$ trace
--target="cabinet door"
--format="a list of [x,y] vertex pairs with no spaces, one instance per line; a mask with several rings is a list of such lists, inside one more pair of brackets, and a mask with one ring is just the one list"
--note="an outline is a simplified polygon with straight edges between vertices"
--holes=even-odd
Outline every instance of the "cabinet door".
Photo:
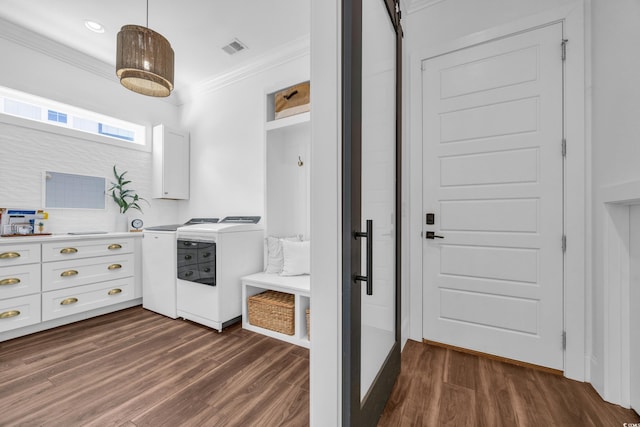
[[185,132],[169,128],[163,125],[159,125],[154,128],[153,136],[154,180],[154,198],[179,199],[189,199],[189,135]]
[[13,244],[9,245],[0,245],[0,267],[36,263],[40,263],[41,251],[40,244]]

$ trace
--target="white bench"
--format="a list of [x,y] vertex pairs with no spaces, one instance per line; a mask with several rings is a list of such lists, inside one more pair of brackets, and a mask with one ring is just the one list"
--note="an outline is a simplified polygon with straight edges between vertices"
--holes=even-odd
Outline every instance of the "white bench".
[[[306,314],[306,309],[310,307],[310,275],[292,276],[281,276],[277,274],[263,273],[256,273],[241,278],[242,284],[242,324],[245,329],[275,338],[307,348],[311,345],[307,331]],[[295,330],[293,335],[288,335],[249,324],[248,317],[248,298],[267,290],[271,290],[294,294],[295,310]]]

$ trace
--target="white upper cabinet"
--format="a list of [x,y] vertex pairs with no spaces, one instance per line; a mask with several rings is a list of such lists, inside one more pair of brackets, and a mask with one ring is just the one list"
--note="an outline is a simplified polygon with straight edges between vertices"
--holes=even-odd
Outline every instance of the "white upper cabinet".
[[153,129],[153,198],[176,199],[189,199],[189,184],[190,170],[189,166],[190,162],[189,136],[188,132],[169,128],[164,125],[157,125]]

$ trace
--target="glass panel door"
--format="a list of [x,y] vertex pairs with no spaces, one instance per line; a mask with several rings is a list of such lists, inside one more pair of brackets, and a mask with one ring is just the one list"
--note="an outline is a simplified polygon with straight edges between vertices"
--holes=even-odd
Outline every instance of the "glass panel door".
[[343,9],[343,290],[343,425],[375,425],[384,407],[400,369],[399,298],[399,213],[400,170],[400,112],[399,107],[401,30],[397,5],[394,0],[344,0]]
[[[361,289],[361,381],[360,390],[361,400],[364,400],[395,342],[396,293],[395,288],[395,211],[396,193],[395,189],[396,155],[396,35],[384,1],[368,1],[362,2],[362,140],[361,229],[366,230],[366,220],[372,220],[372,252],[373,275]],[[367,270],[367,256],[362,259],[362,272]],[[362,253],[366,254],[366,245],[371,243],[365,240],[362,244]]]

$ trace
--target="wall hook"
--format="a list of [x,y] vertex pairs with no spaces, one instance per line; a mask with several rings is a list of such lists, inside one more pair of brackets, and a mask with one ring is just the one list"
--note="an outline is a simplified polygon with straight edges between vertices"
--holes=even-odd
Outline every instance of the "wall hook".
[[301,156],[298,156],[298,166],[301,167],[305,164],[304,163],[301,159]]

